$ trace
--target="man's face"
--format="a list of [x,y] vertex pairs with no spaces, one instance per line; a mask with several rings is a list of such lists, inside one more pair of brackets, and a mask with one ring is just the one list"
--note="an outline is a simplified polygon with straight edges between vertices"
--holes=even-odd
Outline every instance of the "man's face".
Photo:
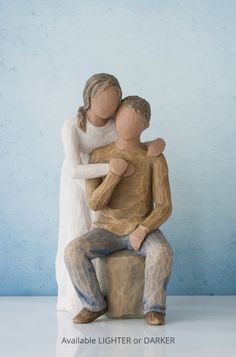
[[115,120],[116,124],[116,129],[119,137],[125,140],[131,140],[137,138],[139,138],[141,134],[149,125],[146,121],[141,113],[137,112],[132,108],[129,107],[125,105],[121,105],[119,109],[116,114]]

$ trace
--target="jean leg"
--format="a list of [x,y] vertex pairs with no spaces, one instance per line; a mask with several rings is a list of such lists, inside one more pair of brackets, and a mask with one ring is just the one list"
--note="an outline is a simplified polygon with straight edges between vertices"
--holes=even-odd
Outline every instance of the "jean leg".
[[143,300],[143,306],[145,314],[150,311],[156,311],[161,312],[165,314],[166,308],[166,291],[167,285],[171,275],[173,260],[173,253],[172,249],[170,245],[160,230],[156,230],[147,236],[140,249],[140,250],[136,253],[145,257],[145,278]]
[[98,257],[103,257],[109,254],[126,248],[126,242],[120,237],[112,233],[100,228],[95,228],[95,229],[73,240],[66,246],[64,255],[65,263],[69,273],[71,280],[82,303],[83,307],[87,308],[91,311],[98,311],[106,307],[106,302],[101,292],[94,267],[92,263],[92,260]]

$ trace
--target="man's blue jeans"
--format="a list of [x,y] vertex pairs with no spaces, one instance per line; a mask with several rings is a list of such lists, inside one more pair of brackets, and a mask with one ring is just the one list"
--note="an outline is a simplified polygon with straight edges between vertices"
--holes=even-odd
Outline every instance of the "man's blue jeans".
[[[101,292],[92,260],[98,257],[103,257],[117,251],[125,249],[134,251],[130,243],[129,234],[121,237],[114,234],[101,228],[96,228],[73,240],[66,246],[64,256],[66,265],[72,282],[81,301],[83,306],[91,311],[98,311],[106,308],[106,300]],[[143,299],[143,304],[144,314],[150,311],[157,311],[165,314],[166,306],[166,288],[172,271],[173,255],[172,248],[160,230],[156,230],[147,236],[136,254],[145,257],[145,277]]]

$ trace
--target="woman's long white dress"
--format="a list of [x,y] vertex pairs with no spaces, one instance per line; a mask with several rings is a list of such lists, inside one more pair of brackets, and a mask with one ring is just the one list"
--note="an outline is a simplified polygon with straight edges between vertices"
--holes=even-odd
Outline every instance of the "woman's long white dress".
[[97,164],[88,164],[89,153],[96,148],[113,142],[116,138],[115,120],[111,117],[103,127],[95,127],[88,120],[86,134],[78,128],[75,119],[67,119],[63,125],[61,131],[62,140],[65,154],[65,158],[62,166],[60,182],[59,235],[58,245],[55,266],[58,289],[57,310],[63,310],[71,312],[78,312],[83,307],[78,297],[72,284],[64,262],[64,250],[66,245],[72,240],[90,230],[93,215],[88,206],[85,188],[85,179],[105,176],[109,170],[109,164],[105,163]]

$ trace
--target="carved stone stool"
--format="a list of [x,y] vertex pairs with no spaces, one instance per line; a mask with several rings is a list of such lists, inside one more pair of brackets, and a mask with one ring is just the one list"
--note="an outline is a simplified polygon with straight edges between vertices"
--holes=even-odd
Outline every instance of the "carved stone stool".
[[145,258],[141,256],[137,255],[135,251],[122,250],[101,258],[97,258],[95,268],[102,293],[106,296],[108,305],[108,310],[105,316],[109,318],[144,318],[143,303],[144,278]]

